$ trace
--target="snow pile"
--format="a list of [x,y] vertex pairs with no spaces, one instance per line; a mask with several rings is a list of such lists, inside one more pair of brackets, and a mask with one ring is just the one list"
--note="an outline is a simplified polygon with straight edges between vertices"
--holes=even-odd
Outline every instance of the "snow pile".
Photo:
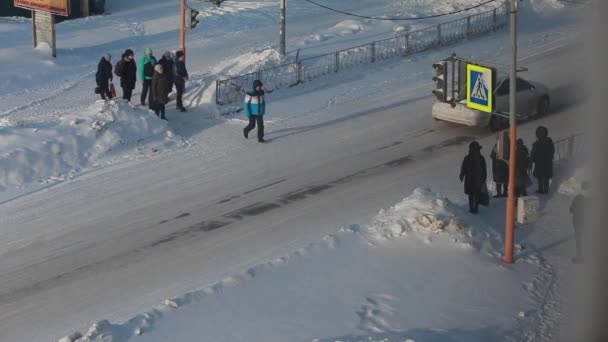
[[146,110],[134,108],[123,100],[114,100],[106,102],[99,101],[82,111],[62,116],[58,123],[41,125],[22,123],[5,119],[0,122],[0,190],[15,186],[22,186],[35,182],[46,182],[66,179],[88,167],[93,167],[103,163],[111,163],[113,158],[130,158],[134,151],[139,156],[165,149],[172,149],[182,146],[185,142],[167,127],[167,123]]
[[492,247],[485,242],[497,242],[498,238],[492,230],[469,214],[461,207],[453,203],[447,198],[433,192],[429,189],[423,188],[416,188],[412,194],[387,210],[381,210],[367,230],[370,237],[376,240],[388,240],[398,237],[412,235],[429,244],[436,238],[450,237],[452,242],[458,243],[467,248],[472,247],[478,249]]
[[579,168],[575,170],[575,171],[573,176],[566,180],[561,183],[558,189],[558,193],[566,195],[575,195],[581,193],[581,186],[582,182],[589,179],[589,172],[587,168]]
[[[413,194],[378,215],[367,228],[351,225],[293,252],[247,268],[199,290],[162,301],[160,305],[123,323],[114,325],[105,320],[94,323],[85,336],[76,331],[72,336],[83,336],[77,342],[101,340],[129,341],[199,340],[204,336],[205,340],[285,341],[289,340],[314,341],[385,341],[426,340],[431,336],[437,340],[452,339],[474,341],[492,340],[519,333],[517,325],[537,323],[525,321],[531,309],[528,297],[538,281],[534,276],[538,263],[520,263],[517,274],[496,264],[497,254],[479,253],[471,245],[480,246],[494,237],[485,225],[445,198],[427,189],[416,189]],[[420,243],[419,237],[438,237],[433,244]],[[479,326],[498,326],[495,331],[466,329]],[[438,293],[450,293],[448,299]]]

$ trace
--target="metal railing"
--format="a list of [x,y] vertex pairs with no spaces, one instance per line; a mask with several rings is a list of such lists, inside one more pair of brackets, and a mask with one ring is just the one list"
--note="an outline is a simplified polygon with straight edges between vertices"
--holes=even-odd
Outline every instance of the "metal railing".
[[583,136],[581,132],[577,134],[573,134],[567,137],[558,140],[554,142],[555,155],[554,156],[554,161],[566,160],[577,154],[581,153],[583,150]]
[[492,10],[415,31],[410,32],[386,39],[318,56],[301,59],[296,61],[246,74],[223,79],[216,80],[216,104],[221,105],[242,101],[244,94],[243,90],[251,87],[253,80],[258,79],[264,83],[265,90],[270,92],[281,88],[290,87],[326,75],[350,69],[358,65],[372,63],[376,61],[399,56],[406,56],[433,48],[440,47],[467,38],[487,32],[494,31],[506,25],[508,12],[506,3]]

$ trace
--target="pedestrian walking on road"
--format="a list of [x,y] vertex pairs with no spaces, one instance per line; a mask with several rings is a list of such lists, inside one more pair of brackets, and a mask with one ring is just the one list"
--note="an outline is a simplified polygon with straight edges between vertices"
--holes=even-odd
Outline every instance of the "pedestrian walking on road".
[[547,194],[549,191],[549,184],[550,180],[553,176],[553,161],[555,150],[553,141],[548,135],[548,129],[543,126],[539,126],[536,130],[537,141],[533,143],[531,154],[531,161],[534,166],[534,170],[533,173],[534,177],[538,179],[538,190],[535,192],[542,194]]
[[109,86],[113,79],[111,59],[111,55],[107,52],[99,61],[97,70],[96,75],[96,83],[99,88],[99,94],[103,100],[110,99],[113,97]]
[[469,203],[469,208],[471,213],[478,213],[479,200],[483,190],[487,177],[486,163],[484,157],[480,154],[481,146],[477,141],[474,141],[469,144],[469,151],[462,163],[459,177],[461,182],[464,180],[464,192],[468,195]]
[[247,138],[250,131],[255,128],[256,122],[258,127],[257,135],[259,143],[265,143],[264,136],[264,131],[263,116],[265,113],[265,103],[263,85],[260,80],[255,80],[253,83],[253,89],[251,92],[247,92],[244,103],[244,110],[249,119],[249,124],[243,129],[244,137]]
[[146,106],[146,98],[148,98],[148,104],[150,109],[155,109],[153,95],[151,91],[149,92],[151,86],[152,78],[154,74],[155,69],[154,68],[157,63],[156,59],[153,55],[152,49],[146,48],[144,54],[140,60],[139,69],[139,76],[142,81],[142,92],[140,98],[140,102],[142,106]]
[[166,120],[165,113],[165,106],[169,101],[168,97],[169,91],[168,84],[167,84],[162,65],[158,64],[154,68],[154,72],[153,77],[151,83],[151,92],[154,99],[154,111],[161,119]]
[[586,215],[588,212],[588,204],[589,206],[588,194],[589,184],[586,182],[582,182],[581,187],[581,193],[574,197],[569,210],[572,215],[572,221],[575,233],[575,238],[576,256],[570,260],[575,263],[581,263],[584,261],[583,256],[583,238],[584,236],[583,231],[588,221]]
[[120,81],[121,87],[123,91],[123,99],[129,101],[131,100],[132,92],[136,85],[137,75],[137,68],[136,64],[134,60],[134,53],[131,49],[127,49],[122,55],[121,59],[115,66],[114,72],[116,76],[120,77]]
[[175,84],[177,93],[176,100],[176,109],[182,112],[187,112],[183,105],[183,95],[185,91],[185,84],[189,77],[185,64],[185,56],[183,51],[180,50],[176,52],[175,73]]

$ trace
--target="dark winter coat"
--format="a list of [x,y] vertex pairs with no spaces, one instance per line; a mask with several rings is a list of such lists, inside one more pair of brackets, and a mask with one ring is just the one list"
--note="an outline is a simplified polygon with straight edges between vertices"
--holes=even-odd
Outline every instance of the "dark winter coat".
[[137,66],[134,60],[128,61],[123,58],[116,66],[116,73],[121,77],[120,83],[121,87],[125,89],[135,89],[137,78]]
[[96,82],[98,86],[103,87],[107,87],[109,83],[113,80],[112,68],[112,64],[103,57],[102,57],[98,64],[96,75]]
[[481,192],[482,186],[487,181],[487,174],[485,158],[480,153],[478,150],[470,150],[469,152],[462,162],[460,174],[460,180],[464,179],[464,190],[465,194],[470,195],[478,194]]
[[167,83],[167,87],[170,91],[171,90],[174,84],[175,80],[174,68],[174,64],[171,58],[168,58],[162,57],[158,64],[162,65],[163,69],[163,75],[165,78]]
[[507,162],[498,158],[496,152],[496,145],[491,153],[493,179],[495,183],[502,184],[507,184],[509,177],[509,168]]
[[187,79],[189,77],[184,61],[177,60],[175,63],[175,69],[176,81],[180,79],[183,80]]
[[534,177],[539,178],[553,178],[553,160],[555,151],[554,148],[554,144],[551,138],[547,137],[541,137],[533,144],[531,154],[531,161],[534,165],[534,169],[533,173]]
[[155,103],[166,104],[169,102],[168,95],[170,91],[166,79],[164,75],[157,72],[154,72],[152,80],[152,92]]
[[516,172],[515,187],[528,187],[531,183],[528,173],[531,167],[530,163],[530,159],[528,150],[526,146],[518,146],[516,152]]

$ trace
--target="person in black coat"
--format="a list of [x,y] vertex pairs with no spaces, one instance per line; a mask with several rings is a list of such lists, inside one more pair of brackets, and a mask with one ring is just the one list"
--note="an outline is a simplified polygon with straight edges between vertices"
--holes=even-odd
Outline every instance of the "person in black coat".
[[163,66],[163,74],[166,80],[167,84],[167,89],[171,92],[174,84],[175,78],[174,67],[174,63],[172,57],[171,52],[167,51],[162,56],[158,63]]
[[175,72],[175,76],[174,80],[177,93],[176,100],[176,108],[182,112],[185,112],[186,110],[183,105],[183,94],[185,91],[185,84],[189,77],[185,64],[185,57],[183,51],[180,50],[176,52]]
[[134,52],[130,49],[128,49],[123,53],[121,61],[118,62],[115,67],[115,74],[120,77],[120,84],[123,91],[123,99],[130,101],[131,99],[133,89],[135,89],[137,78],[137,68],[136,64],[134,60]]
[[169,90],[163,68],[161,64],[157,64],[154,68],[154,72],[153,77],[151,81],[151,89],[152,95],[154,99],[154,110],[157,116],[164,120],[167,120],[165,116],[165,105],[169,102],[168,95],[170,90]]
[[508,194],[509,170],[508,165],[506,161],[498,158],[497,153],[497,145],[495,144],[491,153],[493,179],[496,185],[496,193],[495,197],[506,197]]
[[462,182],[464,179],[464,192],[469,196],[469,207],[471,213],[478,213],[479,198],[487,178],[486,163],[484,157],[480,154],[481,147],[477,141],[474,141],[469,144],[469,151],[462,163],[459,177]]
[[553,141],[548,135],[548,129],[543,126],[539,126],[536,130],[537,141],[533,144],[531,154],[531,162],[534,166],[533,176],[538,179],[538,190],[535,192],[542,194],[547,194],[549,190],[549,182],[553,175],[553,161],[555,150]]
[[518,197],[523,196],[527,196],[527,187],[532,183],[529,176],[530,166],[530,159],[528,149],[524,144],[523,139],[517,139],[516,144],[516,167],[515,190],[515,196]]
[[106,97],[111,100],[112,96],[109,86],[113,78],[112,69],[111,59],[111,55],[108,53],[101,58],[98,64],[96,75],[96,83],[100,90],[100,95],[103,100],[106,100]]

